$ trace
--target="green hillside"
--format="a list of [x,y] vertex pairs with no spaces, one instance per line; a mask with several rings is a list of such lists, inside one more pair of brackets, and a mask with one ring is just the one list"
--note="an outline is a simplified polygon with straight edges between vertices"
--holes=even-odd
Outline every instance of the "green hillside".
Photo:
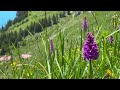
[[[87,15],[87,19],[89,24],[89,30],[93,32],[93,29],[97,34],[98,30],[95,29],[97,29],[96,22],[93,16],[87,12],[86,12],[84,13],[83,13],[80,15],[76,17],[72,15],[66,16],[68,17],[62,18],[60,19],[60,23],[56,24],[58,25],[54,25],[51,27],[47,28],[48,32],[48,37],[52,39],[56,39],[56,38],[59,34],[61,31],[64,35],[65,37],[65,41],[67,39],[72,40],[76,42],[76,40],[80,40],[80,35],[82,27],[81,28],[82,21],[85,15],[86,17]],[[117,12],[108,12],[110,11],[106,12],[98,12],[100,11],[96,12],[96,15],[97,21],[101,27],[102,29],[101,34],[104,34],[104,32],[107,33],[108,31],[112,31],[108,33],[108,34],[112,32],[113,31],[112,28],[112,19],[111,19],[114,14],[119,13]],[[33,37],[32,37],[29,35],[25,38],[26,42],[28,41],[29,43],[30,41]],[[35,36],[34,34],[34,37],[40,36],[40,32],[39,35],[38,32]],[[44,36],[45,32],[44,31],[42,32],[41,32]],[[41,40],[41,37],[40,40],[38,38],[38,42],[42,41]],[[58,28],[58,32],[57,30]]]
[[[76,79],[93,78],[97,78],[101,79],[108,78],[106,79],[118,78],[120,77],[119,72],[119,67],[120,69],[119,62],[120,62],[119,57],[119,53],[120,45],[118,27],[117,29],[113,29],[112,16],[117,14],[118,16],[118,20],[117,25],[119,25],[119,16],[120,12],[116,11],[95,11],[92,13],[90,13],[86,11],[77,16],[76,17],[75,12],[72,12],[72,14],[62,18],[59,18],[59,23],[53,25],[49,27],[44,28],[43,32],[35,33],[34,35],[28,30],[29,34],[27,37],[23,38],[23,40],[18,43],[20,46],[19,48],[13,45],[10,46],[10,52],[12,53],[7,53],[8,55],[12,55],[12,60],[8,61],[9,62],[3,61],[0,62],[0,74],[1,78],[37,78],[42,79],[40,78],[51,79]],[[82,49],[86,38],[87,32],[83,31],[82,28],[82,22],[84,17],[86,17],[88,22],[88,31],[93,34],[99,48],[99,57],[97,60],[93,60],[92,63],[92,71],[90,71],[91,66],[89,64],[89,60],[85,61],[87,62],[83,62],[84,60],[82,56],[83,56],[83,51]],[[27,17],[27,18],[16,24],[11,26],[7,31],[19,31],[20,28],[24,29],[32,23],[30,22],[39,22],[36,20],[38,20],[45,17],[45,15],[44,11],[32,11],[31,15]],[[47,16],[51,16],[54,14],[60,13],[60,11],[47,11]],[[21,55],[27,53],[28,53],[32,56],[28,59],[23,59],[22,60]],[[54,44],[54,50],[51,54],[50,49],[50,40],[53,40]],[[113,35],[114,39],[114,43],[112,44],[108,43],[108,39],[110,35]],[[22,24],[21,23],[28,18],[28,20],[26,23]],[[110,74],[107,77],[104,75],[108,74],[108,70]],[[26,45],[22,45],[23,42]]]
[[[31,15],[28,16],[28,17],[21,21],[22,21],[11,26],[11,27],[9,27],[8,31],[19,31],[20,28],[25,29],[27,26],[30,26],[31,22],[35,21],[33,19],[34,16],[38,20],[44,18],[45,16],[44,14],[46,13],[44,11],[31,11],[32,16],[33,15],[33,17],[31,17]],[[47,14],[47,18],[48,16],[52,16],[53,14],[59,13],[58,11],[46,11]],[[25,22],[26,20],[29,20],[27,22]],[[25,23],[23,23],[24,21]],[[23,23],[23,24],[22,23]]]

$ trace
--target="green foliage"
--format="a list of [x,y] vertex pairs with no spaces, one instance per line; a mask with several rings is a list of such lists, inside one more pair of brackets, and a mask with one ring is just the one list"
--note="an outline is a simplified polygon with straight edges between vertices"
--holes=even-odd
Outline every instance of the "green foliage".
[[[6,42],[12,43],[9,47],[11,52],[12,53],[7,55],[12,55],[13,58],[9,61],[8,62],[2,61],[0,63],[0,73],[1,77],[0,78],[27,78],[48,79],[83,79],[90,78],[89,76],[90,74],[89,69],[91,70],[89,66],[89,61],[83,62],[82,52],[82,48],[84,44],[85,39],[87,32],[84,33],[82,30],[82,23],[84,16],[86,16],[88,21],[89,31],[90,32],[94,35],[96,40],[99,47],[99,59],[91,62],[92,65],[92,78],[107,79],[109,79],[120,78],[119,67],[120,69],[119,60],[119,56],[120,52],[119,47],[120,47],[119,38],[119,30],[114,30],[112,25],[111,27],[111,18],[115,13],[120,14],[120,12],[106,11],[94,11],[94,16],[90,13],[86,12],[82,13],[76,17],[73,15],[75,12],[70,13],[72,14],[64,14],[67,12],[62,12],[58,15],[56,14],[52,16],[47,16],[47,18],[37,19],[36,20],[37,16],[35,18],[34,15],[36,15],[32,12],[30,16],[33,17],[34,21],[30,23],[30,26],[25,26],[28,27],[24,30],[22,26],[20,29],[18,34],[18,32],[5,33],[5,32],[0,35],[0,45],[7,47],[8,43]],[[31,52],[32,57],[31,57],[27,60],[21,58],[21,54]],[[54,43],[54,52],[50,53],[50,40],[52,39]],[[109,35],[113,35],[115,40],[112,44],[108,42]],[[17,42],[19,43],[15,45],[16,41]],[[97,23],[96,25],[96,21],[97,19]],[[54,23],[53,25],[50,23]],[[8,68],[4,67],[7,66]],[[44,12],[43,15],[44,17]],[[44,28],[41,27],[43,26]],[[85,33],[85,38],[84,36]]]

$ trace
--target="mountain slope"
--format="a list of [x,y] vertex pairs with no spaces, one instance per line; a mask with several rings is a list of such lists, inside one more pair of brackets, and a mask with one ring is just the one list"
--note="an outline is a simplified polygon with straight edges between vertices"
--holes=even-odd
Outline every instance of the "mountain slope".
[[[27,18],[26,18],[20,22],[15,24],[10,27],[9,28],[7,31],[19,31],[20,28],[25,29],[26,29],[27,26],[30,26],[31,22],[34,22],[33,17],[34,17],[38,20],[46,17],[45,16],[44,13],[45,15],[45,11],[31,11],[31,13],[33,16],[32,18],[30,14]],[[57,11],[46,11],[47,15],[47,17],[52,16],[54,14],[60,13]]]
[[[13,45],[11,46],[12,48],[11,50],[13,58],[13,62],[9,62],[6,65],[10,67],[7,69],[3,69],[3,63],[1,64],[0,68],[2,68],[5,74],[1,73],[0,74],[2,77],[0,78],[43,78],[52,79],[50,78],[59,79],[72,79],[91,78],[89,74],[90,74],[89,69],[89,61],[83,62],[82,52],[83,54],[82,50],[87,33],[82,30],[82,22],[85,15],[88,21],[88,31],[92,33],[99,47],[99,56],[98,60],[96,60],[92,61],[94,78],[105,78],[106,72],[106,70],[110,69],[110,72],[111,70],[113,76],[106,78],[119,78],[119,72],[118,72],[120,67],[119,64],[120,63],[119,58],[119,49],[120,45],[119,40],[119,33],[116,33],[117,29],[115,31],[112,25],[112,16],[116,14],[120,15],[120,12],[114,11],[95,11],[94,13],[94,17],[92,13],[86,12],[82,13],[78,16],[74,15],[74,13],[63,18],[59,18],[59,23],[56,24],[52,26],[45,28],[42,32],[38,33],[35,33],[33,36],[29,31],[29,35],[27,37],[23,38],[23,41],[19,42],[20,46],[19,48],[18,48]],[[112,44],[108,43],[108,38],[106,37],[112,33],[115,39],[115,40],[114,44]],[[23,59],[22,60],[21,55],[27,53],[28,53],[33,56],[28,59]],[[50,40],[52,39],[54,43],[54,50],[52,53],[50,50]],[[33,13],[33,15],[37,15],[38,12]],[[31,16],[31,20],[34,20],[34,17]],[[24,41],[25,45],[21,45]],[[24,25],[20,27],[24,28]],[[12,63],[12,67],[9,65]],[[43,12],[42,17],[44,14]],[[13,64],[14,61],[15,64]]]

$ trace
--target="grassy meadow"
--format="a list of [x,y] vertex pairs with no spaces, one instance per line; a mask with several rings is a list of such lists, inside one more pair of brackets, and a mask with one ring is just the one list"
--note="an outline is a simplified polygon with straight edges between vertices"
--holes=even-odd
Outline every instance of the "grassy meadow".
[[[8,61],[4,60],[0,61],[0,78],[3,79],[119,79],[120,77],[120,38],[120,34],[118,26],[120,25],[120,12],[118,11],[95,11],[91,13],[91,12],[86,11],[77,16],[74,15],[74,13],[63,18],[59,18],[59,23],[56,24],[50,27],[44,28],[44,31],[37,33],[33,36],[28,29],[29,35],[23,39],[24,40],[19,43],[23,42],[27,45],[21,46],[18,48],[13,45],[7,47],[11,48],[10,49],[10,53],[7,53],[7,55],[11,55],[11,60]],[[99,55],[98,59],[94,60],[91,60],[91,64],[90,65],[89,60],[84,61],[83,54],[83,50],[84,44],[86,40],[87,34],[89,31],[94,37],[98,46]],[[29,26],[31,21],[38,22],[37,20],[45,17],[43,11],[34,11],[30,12],[31,15],[27,17],[28,21],[27,23],[21,24],[25,19],[22,21],[16,24],[11,26],[8,31],[18,31],[20,27],[25,28],[28,24]],[[86,31],[82,30],[82,23],[85,16],[88,22],[88,30]],[[50,15],[55,14],[61,12],[59,11],[47,11],[47,16]],[[116,17],[116,22],[117,20],[116,28],[114,28],[113,23],[114,25],[113,18],[114,14]],[[51,53],[50,46],[50,41],[52,40],[54,45],[53,46],[54,49]],[[29,54],[30,58],[26,59],[21,57],[22,54]],[[111,35],[114,39],[112,43],[108,42]],[[15,26],[18,25],[18,27]]]

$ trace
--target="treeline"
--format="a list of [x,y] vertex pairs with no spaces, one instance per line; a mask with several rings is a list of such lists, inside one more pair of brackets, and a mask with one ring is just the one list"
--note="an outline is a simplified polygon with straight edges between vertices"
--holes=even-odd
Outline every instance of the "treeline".
[[1,29],[0,27],[0,31],[3,32],[8,30],[8,28],[14,24],[15,24],[21,21],[27,17],[28,17],[28,11],[17,11],[16,16],[14,20],[8,20],[7,24],[3,27],[3,25]]
[[[12,44],[12,42],[15,46],[19,47],[21,45],[18,45],[18,42],[23,40],[22,39],[26,37],[28,34],[29,36],[29,32],[34,35],[35,33],[39,33],[39,32],[43,31],[42,27],[41,27],[42,24],[43,28],[51,26],[54,24],[57,24],[59,22],[59,18],[66,17],[66,16],[71,14],[70,11],[65,11],[61,12],[58,14],[51,16],[50,16],[47,18],[40,19],[39,21],[41,24],[41,25],[39,25],[39,23],[35,22],[31,22],[31,24],[32,25],[28,26],[27,27],[24,31],[21,27],[18,34],[16,31],[8,33],[3,32],[0,36],[0,48],[5,47],[9,47],[7,46]],[[22,46],[26,44],[24,43],[22,43]],[[28,29],[29,31],[30,32],[27,31]]]

